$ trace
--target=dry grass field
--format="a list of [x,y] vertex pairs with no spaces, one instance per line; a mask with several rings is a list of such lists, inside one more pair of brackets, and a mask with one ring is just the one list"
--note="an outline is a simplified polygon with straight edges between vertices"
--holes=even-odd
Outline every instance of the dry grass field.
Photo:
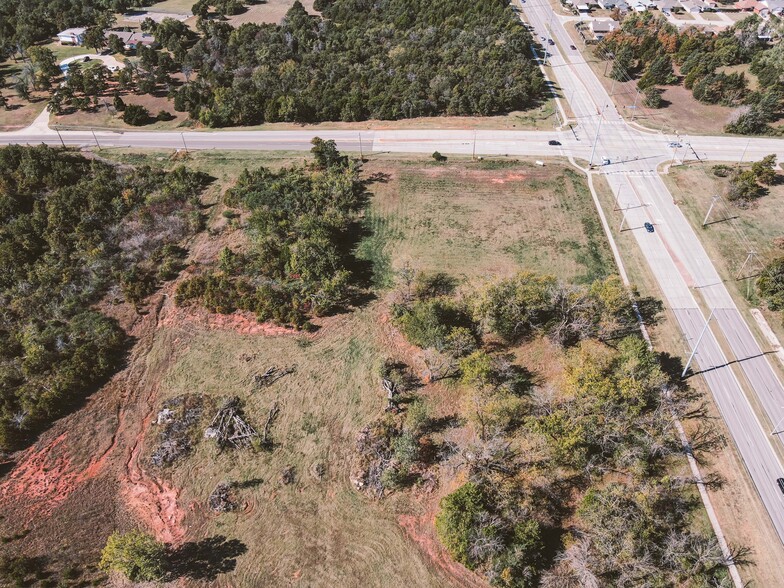
[[[379,504],[355,492],[349,482],[357,433],[363,425],[382,414],[384,402],[377,375],[384,359],[405,359],[418,366],[410,348],[390,323],[383,287],[378,301],[352,313],[323,320],[314,335],[285,332],[263,336],[208,329],[185,314],[164,304],[159,321],[162,326],[147,361],[168,361],[159,389],[158,402],[185,394],[202,394],[216,403],[231,395],[244,400],[249,421],[261,425],[274,402],[282,409],[271,430],[275,448],[270,452],[218,453],[208,442],[200,442],[194,455],[171,470],[171,486],[183,489],[178,502],[187,508],[184,524],[197,536],[225,535],[240,540],[249,551],[237,559],[236,569],[219,582],[226,586],[284,586],[298,583],[309,586],[428,586],[471,585],[478,580],[458,566],[450,565],[432,536],[432,514],[442,489],[431,495],[395,495]],[[394,270],[407,261],[420,270],[444,270],[472,283],[525,268],[553,272],[567,280],[582,279],[590,272],[611,272],[606,243],[598,229],[584,183],[568,169],[556,165],[543,169],[516,162],[458,162],[439,165],[425,161],[379,160],[365,163],[364,174],[387,173],[386,180],[373,184],[368,236],[358,252],[376,265],[380,287],[393,284]],[[239,482],[242,508],[235,513],[216,515],[205,508],[206,498],[219,482]],[[419,390],[441,417],[454,412],[454,390],[437,383]],[[272,366],[296,366],[296,372],[260,391],[253,392],[252,376]],[[537,368],[553,363],[553,349],[542,350],[539,342],[522,351]],[[284,484],[281,473],[292,468],[295,481]],[[145,446],[152,447],[156,433],[152,427]],[[208,160],[200,164],[205,170],[217,170]],[[236,174],[230,163],[227,176]]]
[[[439,501],[460,479],[460,470],[441,465],[435,489],[394,493],[380,502],[355,491],[349,479],[354,462],[356,436],[362,427],[383,413],[385,401],[378,374],[384,360],[406,361],[416,373],[423,368],[418,351],[406,342],[389,320],[389,297],[397,268],[407,262],[420,269],[444,269],[470,285],[523,268],[556,273],[566,280],[587,280],[589,275],[612,272],[609,253],[583,180],[558,163],[543,168],[520,162],[452,160],[440,165],[427,158],[406,160],[375,156],[363,166],[372,196],[366,220],[367,234],[357,253],[376,268],[375,298],[350,312],[317,321],[318,330],[308,334],[259,323],[240,313],[228,317],[173,306],[174,284],[166,284],[140,316],[122,305],[106,308],[137,340],[124,369],[82,407],[59,422],[19,459],[21,464],[0,482],[1,536],[16,538],[10,548],[31,553],[47,552],[54,570],[78,564],[83,581],[101,580],[93,565],[108,534],[115,529],[145,528],[167,541],[191,548],[187,577],[180,584],[243,587],[268,586],[485,586],[484,581],[448,559],[434,536],[433,519]],[[204,152],[190,154],[187,164],[216,178],[203,199],[209,230],[190,243],[189,270],[214,261],[222,246],[242,244],[242,232],[226,221],[219,195],[245,167],[290,165],[306,158],[292,153]],[[159,442],[160,426],[153,424],[165,401],[184,395],[202,396],[204,405],[193,454],[169,468],[154,467],[149,458]],[[279,404],[280,414],[269,427],[272,449],[257,451],[218,450],[200,435],[222,400],[235,396],[242,400],[248,421],[261,430],[274,403]],[[547,379],[558,366],[558,350],[544,340],[515,350],[523,364]],[[438,417],[451,417],[458,411],[459,395],[454,383],[430,383],[417,390]],[[125,163],[173,167],[172,153],[101,150],[99,156]],[[219,515],[208,508],[206,499],[219,482],[234,483],[238,510]],[[253,376],[274,365],[296,370],[266,389],[254,390]],[[465,442],[471,431],[461,425],[437,434]]]

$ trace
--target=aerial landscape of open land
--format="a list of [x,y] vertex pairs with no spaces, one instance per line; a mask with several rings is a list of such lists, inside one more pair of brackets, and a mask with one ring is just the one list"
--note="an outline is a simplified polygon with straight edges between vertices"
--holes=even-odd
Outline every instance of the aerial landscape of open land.
[[784,278],[783,3],[779,0],[689,0],[566,2],[487,0],[261,0],[141,0],[0,0],[0,586],[75,587],[93,586],[603,588],[728,588],[784,586]]

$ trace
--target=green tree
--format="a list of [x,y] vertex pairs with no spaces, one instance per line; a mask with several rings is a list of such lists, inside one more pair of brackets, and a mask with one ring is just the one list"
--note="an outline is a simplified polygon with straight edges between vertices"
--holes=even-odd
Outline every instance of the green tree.
[[643,103],[646,107],[656,109],[661,108],[663,104],[662,94],[663,90],[655,86],[647,86],[644,91],[644,98]]
[[768,305],[771,310],[780,310],[784,309],[784,257],[778,257],[769,262],[765,267],[757,281],[757,288],[761,297],[765,299]]
[[541,275],[525,271],[517,274],[511,278],[500,281],[487,287],[476,300],[475,309],[476,318],[485,321],[491,330],[508,341],[516,341],[527,337],[539,330],[545,330],[556,317],[555,296],[558,284],[555,276]]
[[340,153],[337,148],[334,140],[329,140],[325,141],[318,137],[314,137],[311,142],[313,146],[311,152],[314,156],[318,167],[322,169],[326,169],[334,166],[339,167],[345,167],[348,163],[348,158]]
[[104,28],[99,25],[88,27],[84,34],[84,46],[94,48],[96,52],[100,52],[101,49],[106,46],[107,42],[104,33]]
[[482,513],[487,511],[487,498],[481,487],[473,483],[469,482],[445,497],[440,502],[440,509],[435,522],[439,539],[453,558],[470,569],[474,569],[477,563],[470,555],[471,536],[475,529],[477,520]]
[[110,51],[115,54],[124,54],[125,46],[123,42],[118,35],[114,34],[110,34],[107,41]]
[[633,64],[633,54],[631,49],[626,46],[622,46],[616,53],[612,66],[610,77],[617,81],[625,81],[629,79]]
[[638,83],[638,88],[643,90],[656,85],[669,85],[675,83],[677,79],[674,74],[670,55],[660,55],[653,60],[646,68]]
[[776,154],[770,154],[759,161],[752,164],[751,171],[754,175],[756,181],[764,185],[769,186],[776,182],[777,176],[775,169],[776,161]]
[[164,576],[166,563],[166,551],[165,546],[157,541],[149,534],[137,530],[122,534],[116,531],[110,535],[102,552],[99,567],[105,571],[118,571],[122,573],[132,582],[155,581],[161,580]]

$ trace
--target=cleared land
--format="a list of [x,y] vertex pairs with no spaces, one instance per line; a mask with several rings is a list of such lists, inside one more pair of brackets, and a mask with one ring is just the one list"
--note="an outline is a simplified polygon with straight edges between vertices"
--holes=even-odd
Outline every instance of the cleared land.
[[[226,580],[231,586],[284,585],[295,579],[312,586],[410,585],[414,586],[475,585],[479,580],[449,561],[434,538],[431,520],[440,496],[448,492],[454,479],[445,474],[434,494],[397,494],[378,504],[354,492],[349,483],[356,434],[363,425],[381,414],[385,402],[376,375],[383,359],[392,358],[420,365],[413,350],[390,324],[387,304],[380,300],[354,313],[324,320],[313,337],[289,333],[263,337],[204,330],[186,317],[162,313],[163,332],[155,339],[162,356],[174,340],[182,350],[162,378],[159,399],[196,392],[214,398],[236,395],[246,400],[251,422],[262,423],[270,406],[277,401],[282,408],[272,432],[276,448],[271,454],[217,455],[205,442],[187,462],[173,470],[172,485],[183,488],[180,503],[195,505],[184,521],[198,528],[200,537],[221,533],[240,539],[249,549]],[[566,279],[580,278],[589,270],[583,257],[589,249],[598,257],[592,271],[611,271],[606,243],[599,230],[584,183],[569,170],[556,165],[545,170],[516,162],[439,163],[381,160],[366,163],[364,173],[389,175],[371,186],[373,197],[368,219],[369,235],[359,248],[360,256],[373,263],[380,284],[392,284],[393,270],[408,262],[418,270],[442,269],[475,284],[488,275],[507,275],[522,267],[556,273]],[[203,503],[218,481],[237,481],[248,485],[241,492],[242,511],[218,517],[204,513]],[[430,384],[419,390],[442,417],[454,415],[456,396],[448,385]],[[539,341],[518,351],[539,374],[552,369],[554,349]],[[261,392],[251,393],[252,376],[271,366],[296,366],[296,372]],[[293,467],[295,482],[284,485],[280,474]],[[447,433],[460,438],[464,430]]]
[[[279,23],[293,4],[293,0],[268,0],[270,1],[247,5],[246,11],[240,14],[229,17],[228,22],[236,27],[246,23],[262,24],[267,23],[274,24]],[[313,14],[319,14],[313,7],[313,0],[305,0],[301,2],[308,13]]]
[[[138,339],[126,368],[76,412],[57,423],[21,460],[23,465],[0,483],[0,502],[7,516],[0,524],[2,537],[15,537],[7,548],[51,553],[57,567],[94,560],[108,532],[140,525],[171,541],[196,540],[204,561],[190,567],[191,580],[229,586],[286,586],[296,583],[312,586],[478,586],[484,583],[446,557],[435,538],[431,522],[440,497],[452,490],[456,481],[451,467],[443,467],[436,490],[394,494],[380,504],[354,491],[350,482],[356,436],[361,427],[382,413],[385,403],[377,374],[383,359],[394,358],[421,369],[418,354],[389,323],[387,289],[377,289],[379,298],[351,313],[319,320],[319,331],[309,335],[257,323],[243,314],[226,317],[174,307],[172,283],[151,300],[146,313],[138,316],[123,305],[106,307]],[[612,272],[611,259],[583,181],[560,164],[539,168],[524,163],[374,159],[363,166],[368,177],[381,173],[369,187],[373,195],[367,218],[368,233],[358,254],[376,267],[378,284],[391,284],[394,270],[407,262],[420,269],[444,269],[476,285],[491,273],[503,276],[523,267],[583,281],[592,272]],[[159,440],[160,426],[152,424],[164,401],[185,394],[204,395],[207,423],[222,398],[240,396],[249,422],[262,429],[272,403],[279,402],[280,414],[271,427],[272,452],[219,452],[198,433],[195,453],[170,469],[156,469],[148,460]],[[242,244],[242,233],[226,219],[219,195],[245,167],[263,164],[276,167],[303,160],[301,154],[196,153],[188,164],[217,178],[203,198],[210,228],[190,244],[190,268],[213,261],[223,246]],[[549,378],[558,350],[540,340],[516,351],[526,366]],[[436,416],[452,416],[457,410],[454,387],[431,383],[418,391],[432,404]],[[219,482],[236,482],[239,510],[219,515],[207,509],[206,499]],[[143,154],[105,150],[100,155],[127,163],[174,166],[169,153]],[[297,369],[268,388],[253,391],[252,377],[273,365]],[[468,433],[460,426],[441,433],[459,441]],[[79,566],[84,580],[100,578],[94,568]],[[36,522],[27,535],[18,521]]]

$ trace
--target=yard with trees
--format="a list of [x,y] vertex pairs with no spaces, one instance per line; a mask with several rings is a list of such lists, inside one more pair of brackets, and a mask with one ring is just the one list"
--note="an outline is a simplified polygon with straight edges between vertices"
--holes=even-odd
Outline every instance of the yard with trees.
[[[680,83],[691,92],[696,100],[706,104],[716,104],[736,108],[732,118],[725,127],[725,131],[731,133],[760,135],[776,133],[770,124],[780,119],[784,94],[782,60],[777,57],[781,52],[781,43],[770,44],[760,39],[757,33],[762,20],[754,14],[717,34],[707,33],[690,26],[680,31],[665,18],[646,11],[627,15],[618,29],[605,36],[596,48],[595,53],[602,60],[612,60],[612,69],[609,76],[618,81],[636,80],[637,88],[644,93],[645,105],[651,109],[665,106],[660,96],[661,87]],[[759,88],[750,91],[748,78],[742,72],[726,72],[726,68],[750,63],[749,71],[757,77]]]

